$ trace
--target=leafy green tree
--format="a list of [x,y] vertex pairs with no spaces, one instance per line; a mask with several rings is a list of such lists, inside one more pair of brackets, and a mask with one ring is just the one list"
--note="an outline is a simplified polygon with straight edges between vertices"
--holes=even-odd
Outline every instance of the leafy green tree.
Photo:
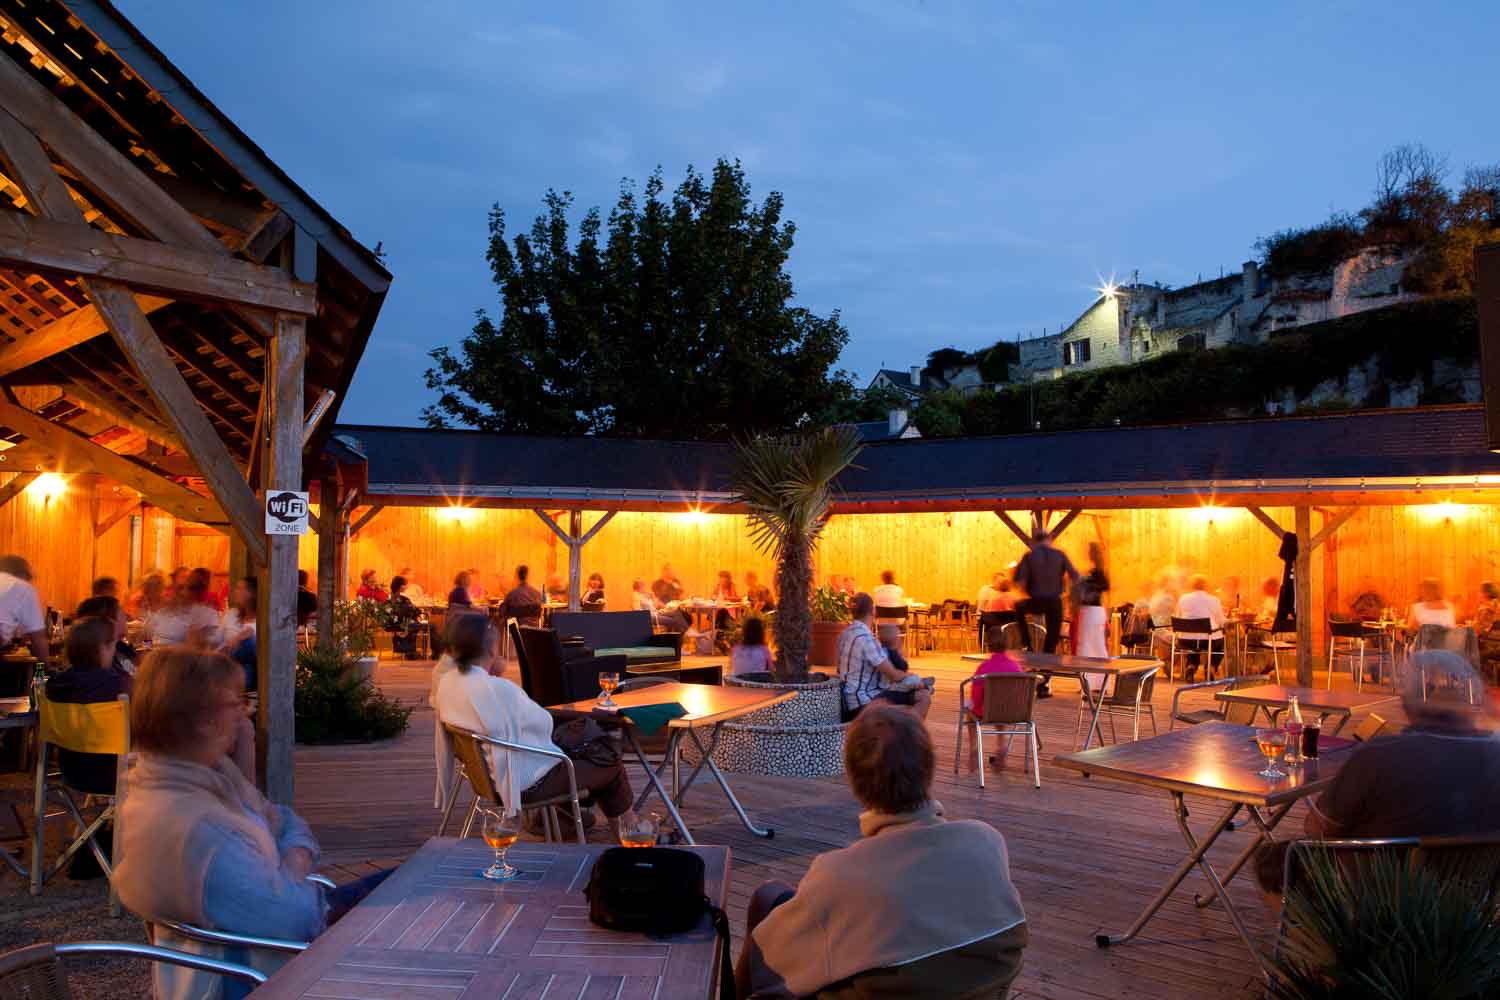
[[439,398],[422,412],[430,427],[453,422],[501,432],[719,439],[753,432],[782,432],[802,425],[833,397],[850,392],[847,377],[831,370],[848,337],[837,311],[823,317],[793,303],[795,290],[785,266],[793,245],[796,225],[783,219],[783,198],[775,191],[756,205],[740,163],[720,159],[707,179],[692,168],[668,200],[659,169],[648,178],[639,197],[628,179],[606,221],[595,208],[586,212],[574,235],[570,228],[571,193],[547,192],[544,211],[527,233],[508,238],[503,211],[491,209],[487,258],[502,301],[498,319],[483,310],[457,352],[436,348],[425,380]]
[[830,397],[826,405],[814,414],[810,423],[817,426],[880,420],[885,420],[892,409],[913,409],[912,402],[906,394],[887,385],[878,385],[862,392],[848,385],[844,392],[845,386],[835,386],[830,392]]
[[911,418],[924,438],[951,437],[959,436],[965,433],[963,417],[966,408],[964,397],[959,392],[952,390],[941,390],[927,394]]

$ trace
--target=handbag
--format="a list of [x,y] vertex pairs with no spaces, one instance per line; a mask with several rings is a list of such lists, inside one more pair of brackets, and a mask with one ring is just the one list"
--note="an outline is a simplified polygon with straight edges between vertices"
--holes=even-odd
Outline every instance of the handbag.
[[584,894],[588,902],[590,922],[609,930],[644,933],[656,937],[687,932],[697,928],[706,912],[720,941],[720,1000],[736,1000],[728,914],[711,902],[706,893],[706,866],[701,856],[691,851],[654,847],[629,849],[616,847],[604,850],[594,863]]
[[586,717],[576,717],[555,724],[552,737],[555,745],[574,760],[585,761],[601,767],[612,767],[620,762],[619,748],[593,719]]

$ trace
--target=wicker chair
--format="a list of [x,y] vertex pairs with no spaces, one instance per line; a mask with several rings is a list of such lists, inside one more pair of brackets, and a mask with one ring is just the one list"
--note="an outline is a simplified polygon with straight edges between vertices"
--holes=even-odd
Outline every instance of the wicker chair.
[[266,981],[266,974],[239,964],[154,946],[127,942],[84,941],[57,944],[39,943],[0,954],[0,997],[17,1000],[70,1000],[74,996],[63,961],[65,956],[111,957],[116,956],[139,957],[230,977],[257,986]]
[[[985,788],[985,758],[983,737],[987,735],[1007,736],[1006,752],[1014,736],[1024,736],[1033,771],[1034,787],[1040,789],[1039,744],[1034,716],[1039,676],[1031,673],[992,673],[968,678],[961,682],[959,689],[960,711],[957,743],[955,753],[955,774],[960,768],[964,727],[971,727],[978,762],[980,787]],[[969,688],[973,684],[981,684],[983,692],[983,712],[977,715],[972,709]]]

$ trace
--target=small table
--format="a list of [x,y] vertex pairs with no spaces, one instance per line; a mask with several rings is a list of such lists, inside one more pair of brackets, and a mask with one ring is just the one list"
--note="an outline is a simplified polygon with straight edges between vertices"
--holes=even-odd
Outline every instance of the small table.
[[[1093,737],[1098,729],[1102,706],[1104,687],[1112,676],[1118,684],[1118,676],[1164,666],[1161,660],[1150,657],[1121,657],[1099,658],[1060,654],[1037,653],[1013,650],[1009,654],[1029,671],[1071,677],[1081,680],[1083,674],[1106,674],[1106,680],[1098,692],[1091,692],[1088,685],[1081,685],[1081,695],[1089,704],[1092,714],[1091,722],[1082,749],[1089,749]],[[961,660],[982,662],[988,658],[989,654],[962,654]]]
[[[612,699],[620,708],[678,702],[687,710],[687,714],[668,723],[669,739],[661,763],[653,770],[637,738],[634,725],[624,716],[599,710],[595,698],[550,707],[589,714],[602,723],[619,726],[644,770],[649,784],[639,795],[633,807],[639,811],[653,790],[658,794],[688,845],[696,843],[679,810],[685,795],[705,766],[715,779],[746,830],[756,836],[770,839],[775,830],[754,826],[712,756],[720,740],[723,724],[758,710],[793,699],[795,692],[678,683],[657,685],[617,694]],[[684,782],[678,773],[680,748],[685,733],[701,757]],[[659,780],[668,766],[672,767],[675,795],[669,795]],[[700,738],[699,730],[710,729],[707,747]]]
[[1320,724],[1335,716],[1340,720],[1329,735],[1337,735],[1347,723],[1354,711],[1397,700],[1393,694],[1334,691],[1269,684],[1216,692],[1216,699],[1228,703],[1250,704],[1264,714],[1273,726],[1288,707],[1290,698],[1296,696],[1302,708],[1320,713]]
[[[1063,768],[1165,790],[1170,795],[1180,830],[1190,851],[1164,886],[1127,931],[1121,935],[1097,934],[1095,943],[1101,948],[1131,940],[1139,933],[1196,865],[1213,887],[1209,895],[1194,897],[1200,908],[1220,897],[1233,925],[1265,974],[1263,961],[1239,913],[1224,889],[1263,843],[1274,842],[1273,831],[1298,800],[1323,790],[1333,779],[1349,754],[1348,748],[1326,748],[1322,756],[1299,766],[1280,765],[1289,776],[1270,780],[1257,774],[1266,764],[1254,741],[1254,727],[1212,722],[1142,740],[1058,756],[1054,762]],[[1259,831],[1221,878],[1207,860],[1207,851],[1243,809]],[[1186,793],[1227,803],[1224,812],[1201,841],[1187,824]]]
[[[719,953],[718,938],[707,917],[694,931],[663,937],[606,930],[591,923],[582,893],[601,845],[517,843],[507,857],[524,874],[508,882],[490,882],[477,874],[494,856],[481,841],[434,837],[349,913],[255,991],[257,1000],[327,997],[367,1000],[395,997],[602,997],[713,997],[718,985],[718,962],[732,959]],[[722,908],[729,880],[730,853],[727,847],[692,848],[706,861],[706,892]]]
[[[0,715],[0,730],[17,729],[28,729],[36,727],[38,723],[38,714],[34,711],[28,711],[4,715]],[[0,859],[20,876],[23,881],[29,878],[29,868],[20,860],[3,847],[0,847]]]

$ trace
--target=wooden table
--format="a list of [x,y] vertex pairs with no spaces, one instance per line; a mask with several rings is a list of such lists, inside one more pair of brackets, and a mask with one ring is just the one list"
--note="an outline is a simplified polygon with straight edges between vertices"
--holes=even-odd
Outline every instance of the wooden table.
[[[17,729],[28,729],[36,727],[38,723],[38,715],[34,710],[12,714],[0,715],[0,730]],[[29,879],[29,869],[23,862],[0,845],[0,859],[20,876],[23,881]]]
[[1321,725],[1329,717],[1338,716],[1339,722],[1329,735],[1337,735],[1348,721],[1354,711],[1397,700],[1396,695],[1384,693],[1347,692],[1268,684],[1217,692],[1216,698],[1223,702],[1249,704],[1264,713],[1272,725],[1278,724],[1279,718],[1288,707],[1290,697],[1296,696],[1302,709],[1319,712]]
[[[256,1000],[286,1000],[307,997],[365,1000],[442,998],[446,1000],[572,998],[712,997],[717,987],[717,962],[732,960],[719,954],[718,939],[706,916],[696,930],[663,938],[601,929],[589,922],[583,892],[600,845],[518,843],[509,852],[509,861],[524,873],[510,882],[490,882],[477,874],[494,856],[482,841],[433,838],[346,916],[255,991]],[[706,860],[706,893],[722,908],[731,861],[727,847],[692,848]]]
[[[704,768],[714,777],[745,829],[757,837],[772,838],[775,830],[754,826],[712,756],[720,740],[723,724],[763,708],[789,701],[796,692],[675,683],[652,686],[618,694],[612,700],[622,707],[680,702],[688,714],[669,722],[669,740],[661,763],[653,769],[638,741],[633,724],[623,716],[599,710],[597,700],[588,699],[551,707],[590,714],[603,724],[619,726],[643,768],[649,783],[633,805],[638,812],[653,791],[659,796],[688,845],[696,843],[679,811],[688,790]],[[681,744],[684,736],[691,740],[701,758],[684,782],[678,773]],[[674,795],[669,795],[661,783],[662,773],[672,767]],[[710,731],[707,747],[702,741],[699,733],[706,728]]]
[[[1323,755],[1300,766],[1278,765],[1288,776],[1271,780],[1257,774],[1267,764],[1254,742],[1254,728],[1215,721],[1151,738],[1058,756],[1054,762],[1067,769],[1161,789],[1171,796],[1178,825],[1190,851],[1164,886],[1123,935],[1097,934],[1095,943],[1102,948],[1134,939],[1196,865],[1208,880],[1213,892],[1194,898],[1200,908],[1220,898],[1234,926],[1264,972],[1263,960],[1225,887],[1263,844],[1274,841],[1273,831],[1297,801],[1325,789],[1348,757],[1350,748],[1328,749]],[[1259,831],[1221,878],[1206,859],[1207,852],[1243,809]],[[1226,808],[1205,837],[1198,838],[1187,823],[1188,811],[1183,797],[1189,794],[1226,803]]]
[[[1163,667],[1162,661],[1152,657],[1119,657],[1101,658],[1078,656],[1067,654],[1051,654],[1011,650],[1010,655],[1029,671],[1071,677],[1080,680],[1081,696],[1089,705],[1092,713],[1091,724],[1086,734],[1082,749],[1087,750],[1099,726],[1104,688],[1112,677],[1118,682],[1118,676]],[[1082,682],[1085,674],[1103,674],[1107,675],[1098,692],[1090,691],[1091,686]],[[960,659],[981,662],[988,659],[990,654],[963,654]]]

